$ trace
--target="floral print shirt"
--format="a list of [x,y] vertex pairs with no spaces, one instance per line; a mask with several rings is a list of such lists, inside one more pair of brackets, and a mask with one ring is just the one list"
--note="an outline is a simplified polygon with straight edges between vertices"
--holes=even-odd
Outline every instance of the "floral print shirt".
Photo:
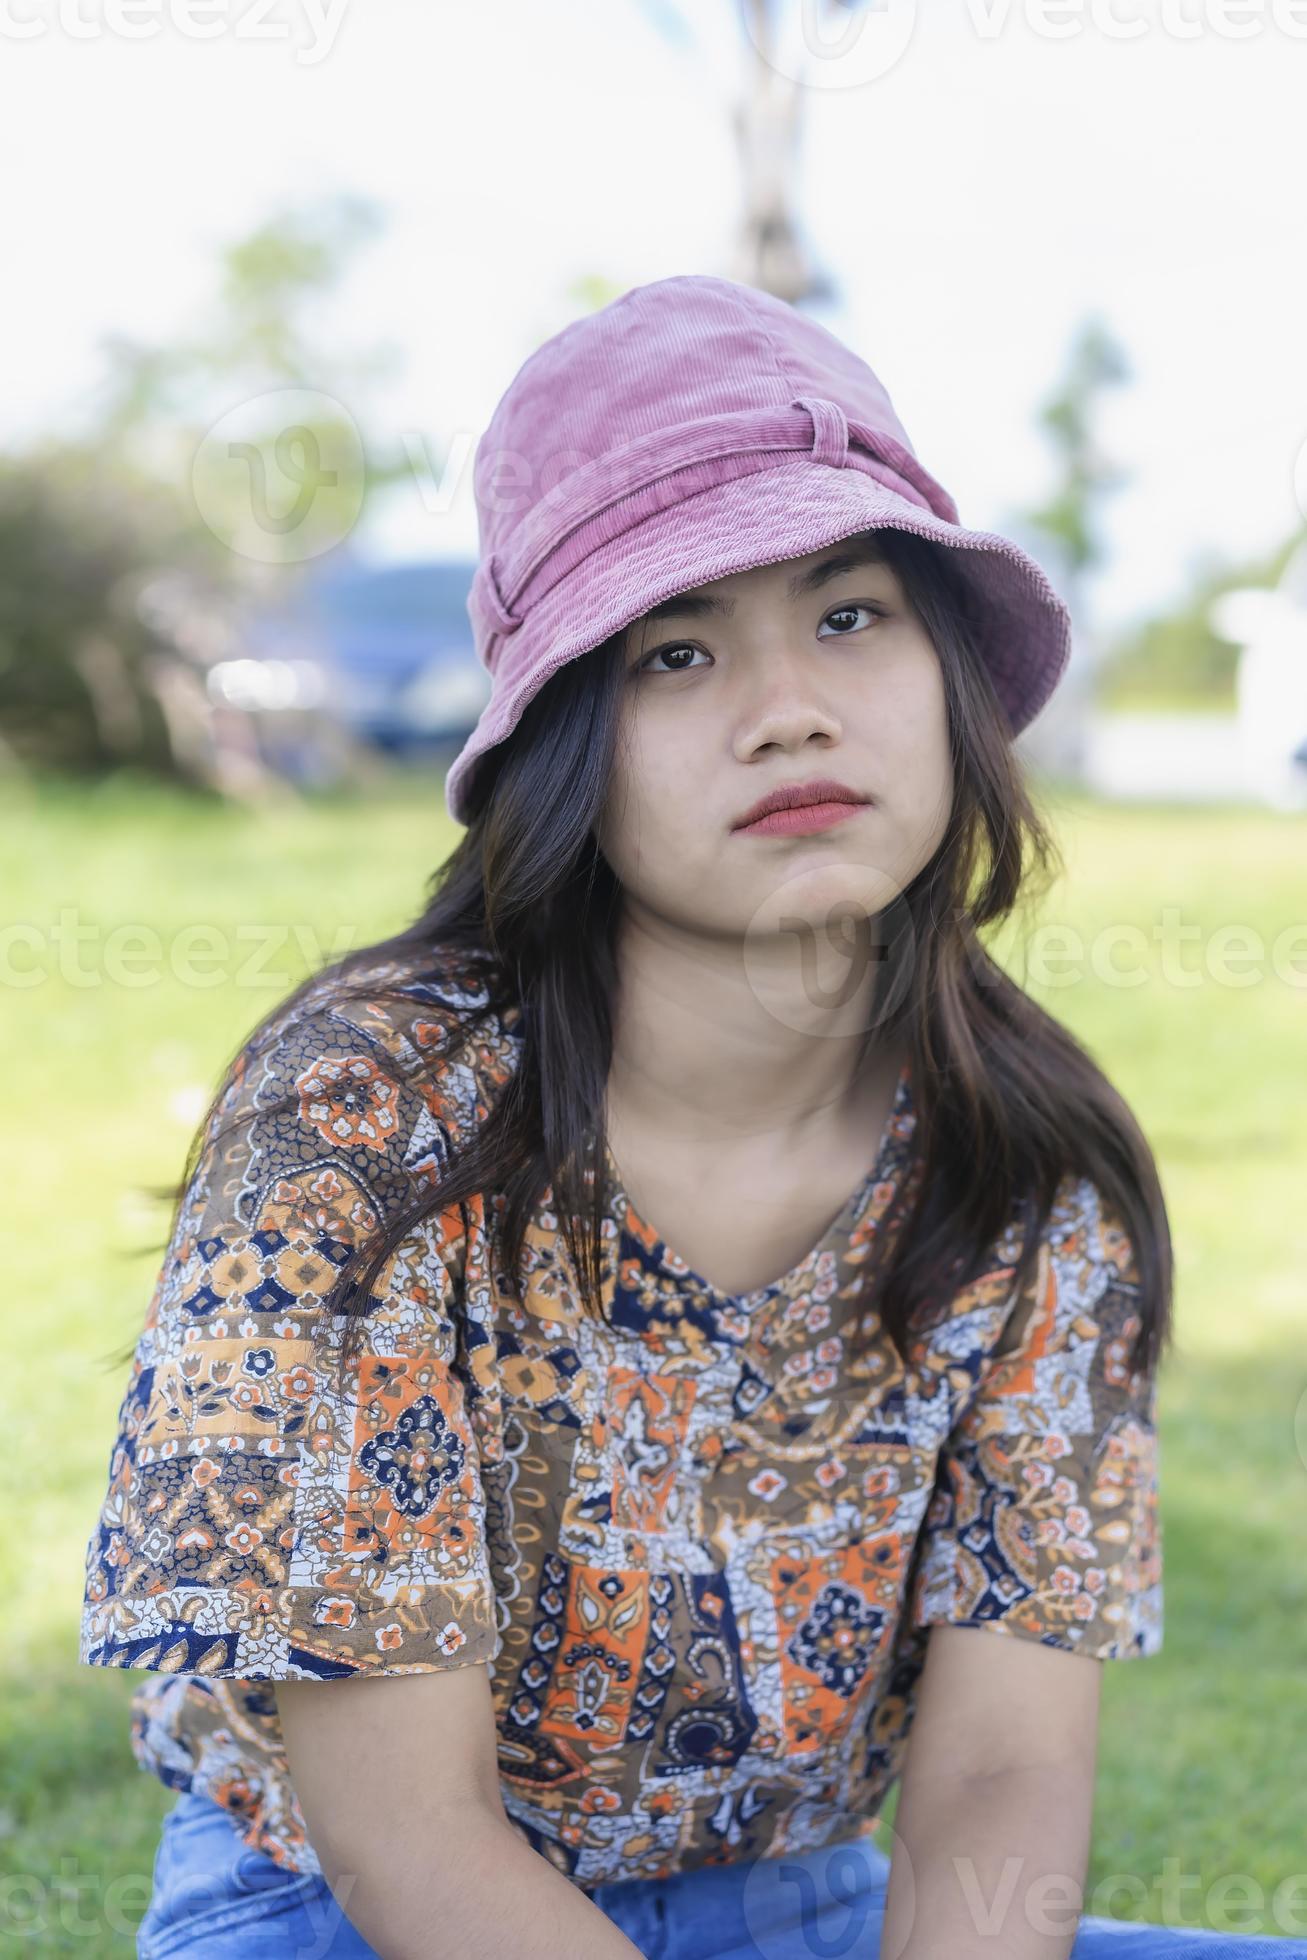
[[[254,1035],[237,1056],[184,1198],[135,1350],[86,1565],[80,1660],[143,1672],[131,1702],[133,1753],[170,1788],[205,1793],[234,1814],[246,1842],[290,1869],[320,1871],[285,1761],[272,1682],[488,1664],[496,1713],[501,1791],[511,1824],[580,1887],[808,1849],[871,1832],[903,1761],[930,1626],[967,1625],[1104,1659],[1155,1654],[1163,1643],[1155,1379],[1128,1371],[1138,1311],[1133,1249],[1091,1182],[1064,1179],[1028,1286],[1010,1284],[1020,1237],[1006,1233],[904,1367],[889,1340],[855,1321],[859,1273],[911,1186],[915,1108],[906,1070],[875,1163],[811,1253],[784,1279],[740,1297],[717,1292],[637,1215],[607,1158],[603,1318],[583,1309],[548,1192],[528,1228],[522,1306],[512,1300],[489,1248],[494,1193],[415,1226],[375,1280],[364,1344],[341,1389],[311,1339],[330,1283],[352,1248],[427,1182],[504,1089],[521,1051],[515,1013],[492,1019],[474,980],[451,964],[445,975],[408,986],[403,1001],[342,1002],[325,987]],[[475,1011],[472,1036],[430,1072],[453,1006]]]

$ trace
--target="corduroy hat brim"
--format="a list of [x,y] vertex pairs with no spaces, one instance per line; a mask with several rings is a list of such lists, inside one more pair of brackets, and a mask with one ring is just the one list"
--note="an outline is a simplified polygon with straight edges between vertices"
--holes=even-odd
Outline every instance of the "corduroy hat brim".
[[897,494],[865,471],[803,459],[728,478],[651,514],[594,550],[533,603],[525,619],[499,647],[494,694],[445,777],[447,811],[459,823],[471,820],[473,779],[478,762],[513,731],[529,701],[560,667],[602,643],[654,605],[721,576],[817,551],[868,528],[883,527],[911,532],[948,548],[977,603],[971,623],[980,653],[1014,735],[1031,722],[1055,689],[1071,655],[1071,620],[1066,607],[1035,560],[1009,537],[964,528]]

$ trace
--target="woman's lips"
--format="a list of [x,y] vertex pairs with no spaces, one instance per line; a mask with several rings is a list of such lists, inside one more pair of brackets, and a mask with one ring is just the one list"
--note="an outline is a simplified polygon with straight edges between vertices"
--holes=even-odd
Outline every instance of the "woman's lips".
[[774,811],[750,824],[740,827],[740,835],[786,835],[822,831],[865,809],[866,804],[844,801],[827,801]]

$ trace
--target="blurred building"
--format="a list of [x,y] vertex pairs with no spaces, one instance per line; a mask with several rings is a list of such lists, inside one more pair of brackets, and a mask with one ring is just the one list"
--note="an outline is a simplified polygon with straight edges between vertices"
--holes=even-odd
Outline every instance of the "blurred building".
[[1245,793],[1284,811],[1307,808],[1307,541],[1294,551],[1274,589],[1247,588],[1224,593],[1212,606],[1211,617],[1214,630],[1240,648],[1236,680],[1236,720],[1240,773]]
[[1238,647],[1234,712],[1096,712],[1089,717],[1088,782],[1097,793],[1108,797],[1254,802],[1284,813],[1307,809],[1307,546],[1304,542],[1290,558],[1276,586],[1225,590],[1210,604],[1208,617],[1215,633]]

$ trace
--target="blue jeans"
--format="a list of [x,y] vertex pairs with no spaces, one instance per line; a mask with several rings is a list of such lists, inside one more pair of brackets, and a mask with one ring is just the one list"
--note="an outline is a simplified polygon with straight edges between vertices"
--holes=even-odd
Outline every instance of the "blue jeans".
[[[599,1884],[589,1896],[649,1960],[876,1960],[889,1871],[887,1854],[865,1839],[815,1852],[702,1869],[671,1878]],[[197,1960],[379,1960],[319,1876],[290,1872],[244,1845],[234,1820],[216,1802],[187,1793],[166,1816],[155,1862],[153,1895],[138,1933],[138,1960],[185,1954]],[[1078,1926],[1071,1960],[1307,1960],[1307,1940],[1175,1928],[1085,1915]]]

